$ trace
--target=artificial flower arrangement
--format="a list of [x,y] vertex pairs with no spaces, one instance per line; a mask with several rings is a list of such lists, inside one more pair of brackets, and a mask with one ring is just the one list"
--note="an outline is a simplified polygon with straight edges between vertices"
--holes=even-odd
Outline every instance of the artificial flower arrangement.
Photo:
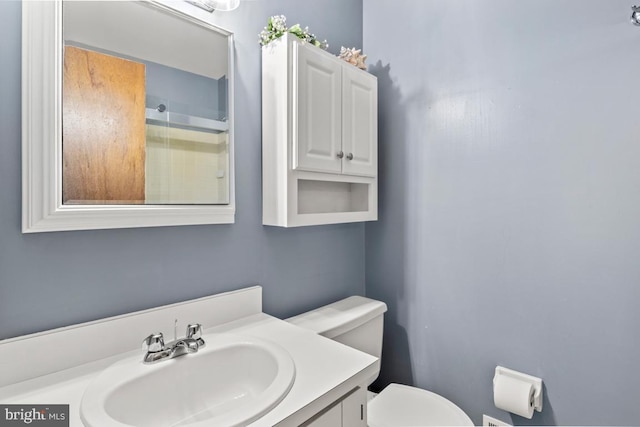
[[[326,50],[329,46],[326,40],[321,42],[316,38],[314,34],[310,33],[308,27],[302,28],[298,23],[289,28],[286,26],[286,17],[282,14],[269,17],[267,26],[259,33],[259,41],[262,46],[266,46],[271,42],[281,37],[288,32],[295,35],[300,39],[322,49]],[[341,47],[339,58],[365,71],[367,67],[365,63],[367,56],[362,54],[361,49]]]
[[302,28],[298,23],[287,29],[286,18],[284,15],[276,15],[269,18],[267,26],[263,29],[259,35],[261,45],[264,46],[281,37],[288,32],[295,35],[302,40],[320,48],[326,50],[329,46],[326,40],[320,41],[316,38],[314,34],[310,33],[308,27]]

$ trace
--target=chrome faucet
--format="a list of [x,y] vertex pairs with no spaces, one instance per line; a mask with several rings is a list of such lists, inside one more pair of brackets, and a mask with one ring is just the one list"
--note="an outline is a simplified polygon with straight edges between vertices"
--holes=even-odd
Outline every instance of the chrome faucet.
[[144,364],[150,364],[184,355],[184,354],[195,353],[201,348],[205,346],[205,342],[202,338],[202,326],[199,324],[190,324],[187,326],[186,337],[181,339],[176,339],[165,345],[163,334],[159,332],[151,334],[143,340],[143,349],[146,352],[143,359]]

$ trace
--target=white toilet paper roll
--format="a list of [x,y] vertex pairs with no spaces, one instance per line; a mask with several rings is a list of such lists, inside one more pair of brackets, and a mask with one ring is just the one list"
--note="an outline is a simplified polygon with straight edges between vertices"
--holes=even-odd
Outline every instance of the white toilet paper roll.
[[530,383],[504,375],[497,375],[494,381],[494,403],[496,407],[515,414],[531,419],[533,415],[534,409],[533,404],[534,386]]

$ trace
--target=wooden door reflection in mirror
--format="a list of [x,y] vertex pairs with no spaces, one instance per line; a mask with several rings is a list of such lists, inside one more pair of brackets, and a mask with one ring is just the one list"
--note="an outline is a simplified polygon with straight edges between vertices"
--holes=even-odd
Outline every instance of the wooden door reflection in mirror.
[[63,94],[63,203],[88,204],[101,202],[137,204],[145,202],[145,64],[71,46],[66,46],[64,51]]

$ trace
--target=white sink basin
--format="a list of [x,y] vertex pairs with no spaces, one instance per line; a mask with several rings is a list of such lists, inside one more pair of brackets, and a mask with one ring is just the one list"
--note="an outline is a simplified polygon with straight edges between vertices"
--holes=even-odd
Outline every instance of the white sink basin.
[[85,391],[80,410],[82,420],[88,427],[122,426],[144,427],[149,426],[240,426],[253,422],[275,407],[288,393],[293,383],[295,375],[294,362],[286,351],[277,345],[251,337],[228,334],[208,334],[203,336],[207,345],[197,352],[150,365],[142,364],[142,355],[131,357],[113,364],[96,377]]

